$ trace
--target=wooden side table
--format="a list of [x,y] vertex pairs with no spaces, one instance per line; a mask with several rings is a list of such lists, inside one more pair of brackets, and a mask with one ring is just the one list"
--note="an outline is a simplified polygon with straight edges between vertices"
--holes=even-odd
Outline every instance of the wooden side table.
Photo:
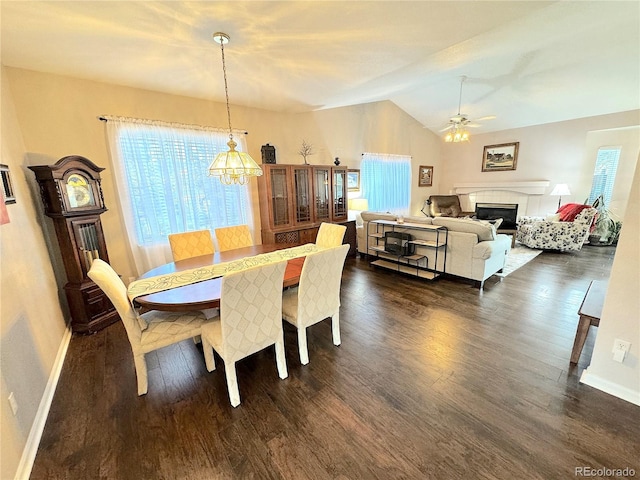
[[570,360],[571,364],[576,365],[580,357],[588,332],[590,326],[599,326],[600,319],[608,284],[608,280],[594,280],[591,281],[579,310],[579,321]]

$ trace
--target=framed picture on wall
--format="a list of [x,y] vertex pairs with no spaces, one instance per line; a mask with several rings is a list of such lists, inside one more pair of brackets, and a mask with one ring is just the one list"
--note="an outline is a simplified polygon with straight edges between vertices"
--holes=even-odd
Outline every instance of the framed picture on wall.
[[4,196],[4,204],[12,204],[16,203],[16,198],[15,198],[9,169],[8,165],[0,164],[0,174],[2,185],[3,192]]
[[419,166],[418,187],[429,187],[433,185],[433,166]]
[[482,168],[482,172],[499,171],[516,170],[518,152],[519,142],[512,142],[514,143],[509,143],[485,146],[483,151]]
[[349,169],[347,173],[347,181],[348,191],[360,191],[360,169]]

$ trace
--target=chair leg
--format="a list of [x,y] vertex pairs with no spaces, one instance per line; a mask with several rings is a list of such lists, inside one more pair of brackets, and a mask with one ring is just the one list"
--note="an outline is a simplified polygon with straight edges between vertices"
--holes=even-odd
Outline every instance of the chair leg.
[[227,383],[230,402],[233,407],[237,407],[240,403],[240,398],[237,380],[236,371],[236,366],[235,362],[225,362],[225,371]]
[[298,336],[299,350],[300,360],[303,365],[309,364],[309,358],[308,353],[307,342],[306,327],[297,327]]
[[288,377],[288,372],[286,362],[286,357],[284,347],[284,342],[281,336],[280,340],[275,343],[275,347],[276,359],[279,376],[282,380]]
[[205,360],[207,370],[210,372],[215,370],[215,362],[214,357],[213,348],[209,341],[208,341],[206,337],[202,337],[202,342],[203,352]]
[[147,368],[144,354],[134,355],[134,362],[137,379],[137,383],[138,393],[139,396],[146,394],[148,389]]
[[332,331],[333,341],[334,345],[338,346],[341,344],[340,327],[339,316],[339,312],[336,312],[332,317]]

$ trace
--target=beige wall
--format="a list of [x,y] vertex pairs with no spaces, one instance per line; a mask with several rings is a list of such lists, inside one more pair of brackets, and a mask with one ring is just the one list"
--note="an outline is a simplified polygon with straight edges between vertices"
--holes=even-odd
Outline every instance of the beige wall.
[[[581,381],[604,391],[640,405],[640,247],[637,242],[640,237],[640,164],[636,169],[622,230],[613,265],[601,320],[598,329],[590,366],[583,374]],[[615,339],[631,342],[631,349],[623,364],[613,361],[612,349]]]
[[[201,125],[226,126],[226,106],[218,103],[30,71],[5,67],[11,84],[30,165],[53,163],[63,156],[74,154],[82,155],[107,168],[102,174],[105,199],[109,210],[102,217],[111,264],[125,278],[137,276],[125,242],[118,241],[124,234],[105,140],[103,123],[97,120],[98,115],[116,115]],[[331,164],[338,155],[343,165],[358,169],[361,152],[401,153],[413,156],[416,179],[418,164],[424,164],[426,159],[437,165],[440,143],[432,133],[420,127],[417,122],[389,101],[305,114],[289,114],[232,106],[232,126],[249,131],[247,138],[249,153],[259,160],[261,145],[268,143],[275,146],[278,163],[303,163],[297,152],[303,139],[312,144],[316,153],[308,161],[318,164]],[[412,210],[418,211],[428,192],[412,190]],[[254,179],[253,192],[256,232],[260,229],[256,183]]]
[[[632,111],[503,131],[480,135],[472,135],[470,144],[444,144],[442,151],[442,161],[446,166],[440,186],[442,193],[448,193],[455,183],[526,181],[547,180],[551,183],[540,202],[532,202],[538,209],[519,213],[531,215],[542,215],[557,210],[558,197],[552,197],[548,194],[557,183],[567,183],[570,187],[572,196],[562,197],[562,201],[582,203],[590,192],[597,150],[599,146],[625,142],[619,168],[621,175],[616,181],[620,181],[616,213],[623,215],[630,188],[630,178],[636,166],[640,144],[637,127],[640,123],[640,110]],[[519,141],[519,151],[516,171],[492,172],[480,172],[484,146]],[[624,175],[625,179],[619,180]]]
[[[123,230],[104,135],[104,127],[96,116],[109,114],[224,127],[227,120],[224,105],[191,98],[175,96],[24,70],[2,67],[2,159],[11,166],[18,204],[8,206],[12,223],[0,226],[2,318],[2,373],[1,394],[5,401],[11,390],[16,396],[20,408],[15,418],[7,408],[2,407],[1,478],[12,478],[15,472],[65,334],[66,305],[59,297],[60,287],[65,283],[63,267],[57,257],[49,219],[43,215],[32,172],[26,169],[27,165],[50,164],[67,155],[80,154],[107,168],[103,174],[103,187],[109,210],[102,216],[111,262],[125,277],[134,275],[125,243],[121,241]],[[268,143],[276,146],[278,163],[303,163],[297,152],[303,138],[317,147],[311,163],[330,164],[336,155],[350,168],[358,168],[361,152],[398,153],[412,155],[415,180],[419,165],[434,165],[434,187],[417,188],[417,180],[412,186],[412,213],[417,213],[427,195],[448,191],[454,182],[485,181],[484,176],[491,175],[491,181],[501,181],[506,174],[521,180],[547,179],[553,182],[568,182],[584,154],[585,132],[630,124],[628,113],[557,125],[552,136],[545,126],[499,133],[474,139],[470,146],[446,145],[389,101],[302,114],[288,114],[232,106],[233,126],[249,130],[247,141],[251,155],[259,159],[261,145]],[[500,143],[515,139],[521,140],[521,154],[517,172],[479,174],[483,144]],[[638,230],[624,227],[623,234],[638,237]],[[637,304],[627,300],[628,309],[637,316]],[[38,303],[32,301],[34,291],[38,296]],[[254,187],[254,204],[258,199]]]
[[[1,85],[1,142],[2,162],[9,165],[17,203],[7,206],[11,223],[0,226],[0,345],[2,380],[0,386],[1,411],[0,436],[1,456],[0,478],[9,479],[14,477],[31,431],[32,426],[56,359],[57,354],[66,331],[65,318],[61,309],[57,284],[43,231],[45,221],[39,199],[33,195],[27,177],[33,174],[27,170],[26,151],[6,75],[3,69]],[[12,391],[18,404],[17,414],[13,416],[6,399]]]

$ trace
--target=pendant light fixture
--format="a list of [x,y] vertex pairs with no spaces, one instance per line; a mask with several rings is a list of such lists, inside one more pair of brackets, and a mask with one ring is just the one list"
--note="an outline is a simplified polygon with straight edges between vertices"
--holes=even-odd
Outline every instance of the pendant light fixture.
[[450,118],[449,123],[445,130],[449,130],[444,137],[444,141],[448,143],[452,142],[456,143],[469,141],[469,133],[466,127],[469,123],[469,121],[466,114],[462,114],[460,113],[462,97],[462,92],[463,84],[466,79],[466,75],[461,77],[458,109],[458,114]]
[[226,185],[237,184],[243,185],[247,184],[252,176],[260,176],[264,173],[261,168],[251,157],[248,153],[235,151],[237,144],[234,140],[232,131],[228,91],[224,50],[224,45],[229,42],[230,38],[228,35],[222,32],[217,32],[213,34],[213,39],[221,45],[223,71],[229,131],[229,142],[227,142],[230,151],[219,153],[215,158],[209,167],[208,176],[218,176],[221,182]]

